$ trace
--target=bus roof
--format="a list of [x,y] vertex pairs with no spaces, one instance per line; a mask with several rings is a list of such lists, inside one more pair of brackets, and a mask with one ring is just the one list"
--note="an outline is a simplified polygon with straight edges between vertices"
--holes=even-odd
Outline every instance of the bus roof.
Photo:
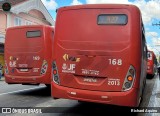
[[86,4],[84,5],[79,5],[69,6],[59,7],[61,8],[57,9],[59,11],[60,10],[75,9],[90,8],[119,8],[134,9],[139,9],[137,6],[129,4]]
[[7,30],[16,29],[29,28],[33,28],[37,27],[41,28],[46,27],[55,29],[54,28],[54,27],[47,25],[25,25],[21,26],[16,26],[7,28]]

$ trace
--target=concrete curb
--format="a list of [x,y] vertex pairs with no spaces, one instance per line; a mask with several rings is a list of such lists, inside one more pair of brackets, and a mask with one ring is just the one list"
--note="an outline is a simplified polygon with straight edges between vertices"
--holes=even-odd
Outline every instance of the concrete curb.
[[5,79],[3,76],[0,80],[0,81],[4,81]]

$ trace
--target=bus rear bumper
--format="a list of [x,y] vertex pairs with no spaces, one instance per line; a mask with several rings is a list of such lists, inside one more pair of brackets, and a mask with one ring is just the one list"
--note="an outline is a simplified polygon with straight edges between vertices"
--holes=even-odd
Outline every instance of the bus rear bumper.
[[53,98],[61,98],[77,100],[82,101],[93,102],[98,103],[109,104],[121,106],[137,107],[139,103],[138,94],[138,89],[132,88],[131,90],[124,92],[109,92],[95,91],[85,90],[70,88],[57,85],[52,82],[51,85],[52,89],[51,93]]
[[150,75],[154,75],[153,70],[147,70],[147,74]]
[[45,84],[50,84],[51,81],[50,74],[46,74],[42,76],[41,75],[39,76],[19,76],[5,75],[5,82],[9,84],[42,84],[40,83]]

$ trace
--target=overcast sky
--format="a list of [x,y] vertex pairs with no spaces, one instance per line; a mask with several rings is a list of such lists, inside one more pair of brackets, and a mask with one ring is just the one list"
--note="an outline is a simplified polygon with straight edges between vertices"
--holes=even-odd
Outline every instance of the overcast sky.
[[85,4],[89,4],[106,3],[110,3],[127,4],[133,4],[139,7],[142,13],[142,16],[145,27],[147,44],[149,49],[154,51],[157,55],[160,51],[160,46],[159,48],[160,42],[160,26],[152,26],[153,23],[159,23],[160,19],[160,0],[42,0],[42,1],[52,16],[55,21],[56,15],[56,14],[55,10],[60,7],[65,6],[76,5]]

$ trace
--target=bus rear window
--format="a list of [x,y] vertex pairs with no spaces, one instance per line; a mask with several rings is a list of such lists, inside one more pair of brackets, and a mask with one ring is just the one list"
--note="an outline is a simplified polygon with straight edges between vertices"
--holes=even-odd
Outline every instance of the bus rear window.
[[41,35],[41,31],[39,30],[35,31],[27,31],[26,36],[27,38],[31,38],[40,37]]
[[127,15],[123,14],[102,14],[98,16],[98,22],[96,22],[100,25],[126,25],[128,21],[128,19]]

